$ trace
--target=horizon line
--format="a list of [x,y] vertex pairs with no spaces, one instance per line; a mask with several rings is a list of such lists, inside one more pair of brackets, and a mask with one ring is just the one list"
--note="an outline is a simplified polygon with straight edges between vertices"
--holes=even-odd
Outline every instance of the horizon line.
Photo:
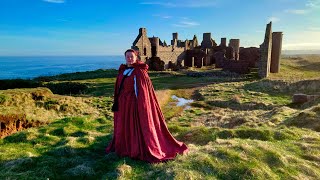
[[[0,57],[38,57],[45,56],[50,57],[73,56],[123,56],[123,54],[16,54],[0,54]],[[286,51],[293,52],[310,52],[311,54],[315,53],[315,54],[320,54],[320,49],[314,49],[306,50],[302,49],[296,50],[284,49],[286,50],[281,50],[281,54],[287,54],[285,53]],[[314,52],[316,51],[316,53]]]

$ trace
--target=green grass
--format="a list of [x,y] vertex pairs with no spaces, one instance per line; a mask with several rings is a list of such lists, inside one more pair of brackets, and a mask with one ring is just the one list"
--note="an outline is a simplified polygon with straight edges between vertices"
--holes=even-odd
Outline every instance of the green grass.
[[280,61],[280,72],[276,74],[270,74],[270,79],[292,80],[316,79],[319,79],[320,73],[320,56],[318,55],[295,55],[297,56],[293,56],[283,57]]
[[3,104],[8,98],[6,95],[0,94],[0,104]]
[[152,164],[119,157],[113,153],[106,155],[104,150],[111,138],[113,126],[112,120],[103,118],[94,119],[84,118],[67,118],[58,120],[47,126],[36,129],[32,128],[7,137],[0,141],[1,162],[0,167],[0,179],[18,179],[22,178],[33,179],[42,179],[46,178],[55,179],[75,178],[96,179],[111,179],[122,178],[126,179],[139,178],[145,178],[178,179],[183,177],[200,179],[205,178],[225,179],[244,178],[254,179],[273,178],[292,178],[296,177],[315,178],[319,177],[320,173],[317,156],[320,152],[320,135],[314,132],[297,128],[280,127],[276,128],[255,128],[227,129],[200,127],[186,127],[182,128],[169,124],[170,129],[178,139],[187,142],[190,150],[188,155],[178,156],[176,160],[158,164]]

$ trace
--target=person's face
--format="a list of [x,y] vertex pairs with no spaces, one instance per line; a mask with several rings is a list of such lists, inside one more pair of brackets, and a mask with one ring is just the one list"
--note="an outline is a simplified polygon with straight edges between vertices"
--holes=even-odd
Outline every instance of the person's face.
[[135,53],[131,52],[127,52],[125,55],[126,60],[126,64],[129,66],[136,62],[137,61],[137,57]]

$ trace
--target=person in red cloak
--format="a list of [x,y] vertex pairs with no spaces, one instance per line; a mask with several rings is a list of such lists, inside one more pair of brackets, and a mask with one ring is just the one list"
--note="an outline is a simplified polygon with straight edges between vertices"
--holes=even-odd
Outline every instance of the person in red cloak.
[[115,87],[114,104],[112,108],[114,112],[114,131],[113,138],[106,150],[107,153],[114,152],[120,156],[127,156],[133,159],[137,159],[153,163],[161,162],[175,158],[177,154],[185,154],[188,150],[187,146],[183,143],[176,140],[171,134],[168,129],[162,112],[158,103],[152,83],[148,75],[148,65],[137,60],[138,54],[134,49],[128,49],[125,53],[126,65],[120,65],[119,72],[116,80]]

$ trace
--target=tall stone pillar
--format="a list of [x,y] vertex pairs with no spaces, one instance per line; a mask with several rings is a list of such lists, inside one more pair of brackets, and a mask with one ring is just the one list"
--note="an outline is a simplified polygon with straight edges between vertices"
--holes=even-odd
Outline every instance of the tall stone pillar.
[[152,48],[151,46],[151,51],[152,57],[157,57],[157,56],[159,49],[159,38],[157,37],[153,37],[152,40],[151,44]]
[[234,58],[235,60],[239,60],[239,53],[240,43],[240,39],[230,39],[229,44],[229,46],[233,48]]
[[172,37],[173,36],[171,41],[171,45],[174,45],[175,40],[177,43],[178,39],[178,33],[176,32],[177,33],[172,33]]
[[264,41],[260,46],[260,58],[258,62],[258,74],[260,78],[267,78],[270,72],[271,51],[272,45],[272,23],[271,21],[268,25],[267,23],[266,29]]
[[203,41],[201,43],[201,48],[205,49],[206,48],[212,48],[214,45],[214,43],[211,37],[211,33],[203,33]]
[[282,47],[282,41],[283,33],[281,32],[273,32],[272,35],[272,44],[271,61],[270,72],[273,73],[278,73],[280,70],[280,59]]
[[194,67],[196,63],[195,62],[195,57],[192,57],[191,60],[192,64],[191,62],[191,67]]
[[226,39],[227,38],[221,38],[221,42],[220,46],[222,47],[226,47],[227,44]]

